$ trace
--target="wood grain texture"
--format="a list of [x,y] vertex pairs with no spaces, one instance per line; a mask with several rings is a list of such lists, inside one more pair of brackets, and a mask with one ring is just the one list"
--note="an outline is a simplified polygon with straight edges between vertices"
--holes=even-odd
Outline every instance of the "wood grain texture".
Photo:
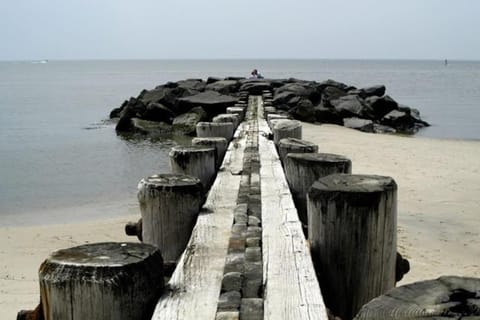
[[308,231],[313,258],[328,309],[343,319],[351,319],[365,303],[393,288],[395,284],[397,208],[396,184],[391,177],[364,175],[332,174],[316,181],[308,193]]
[[261,181],[262,209],[264,277],[265,294],[264,319],[280,320],[285,319],[327,319],[327,314],[306,241],[304,237],[295,207],[273,143],[265,138],[270,131],[265,120],[259,120],[259,131],[262,133],[259,138],[259,145],[261,165],[260,171]]
[[215,149],[211,147],[195,146],[174,146],[169,153],[170,161],[170,166],[173,173],[189,175],[199,178],[206,191],[208,190],[213,182],[216,172],[216,153]]
[[364,305],[354,319],[357,320],[375,320],[392,319],[397,320],[458,319],[471,320],[480,319],[480,278],[472,278],[449,276],[436,279],[418,282],[396,288]]
[[196,127],[196,133],[198,137],[223,137],[228,141],[232,140],[233,135],[235,130],[234,128],[234,124],[229,122],[218,123],[210,122],[199,122]]
[[161,249],[162,255],[165,261],[172,262],[177,261],[184,250],[190,237],[193,226],[194,226],[204,198],[203,189],[200,180],[194,177],[178,174],[160,174],[143,179],[139,182],[137,195],[140,207],[142,219],[142,238],[143,242],[155,245]]
[[272,126],[272,130],[275,144],[278,145],[279,141],[285,138],[293,138],[302,139],[302,126],[300,121],[294,120],[284,120],[281,119],[277,120],[271,120]]
[[[206,202],[199,216],[186,249],[180,259],[179,263],[168,284],[169,290],[162,296],[158,302],[152,319],[156,320],[171,319],[194,320],[202,319],[211,320],[215,319],[223,272],[233,218],[233,212],[236,205],[241,176],[232,172],[239,170],[238,165],[243,162],[243,154],[245,143],[245,135],[237,130],[235,141],[230,144],[220,171],[210,191]],[[245,127],[240,125],[241,131]]]
[[138,319],[145,320],[150,318],[156,301],[161,294],[164,287],[163,272],[163,262],[159,249],[151,245],[139,243],[116,243],[111,242],[90,244],[57,251],[44,261],[39,270],[40,292],[45,320],[74,320],[81,319],[104,320],[129,320]]

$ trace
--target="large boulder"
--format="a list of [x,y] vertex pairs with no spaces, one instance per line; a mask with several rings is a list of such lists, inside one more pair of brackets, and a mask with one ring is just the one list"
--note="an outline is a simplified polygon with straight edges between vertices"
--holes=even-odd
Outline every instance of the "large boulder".
[[208,83],[204,90],[211,90],[216,91],[222,94],[230,94],[235,93],[237,90],[238,92],[239,82],[235,80],[221,80],[209,84]]
[[131,131],[132,127],[131,118],[142,118],[146,110],[146,106],[142,101],[135,98],[131,98],[127,104],[123,104],[124,106],[119,114],[120,118],[116,126],[116,131]]
[[347,92],[343,89],[333,86],[327,86],[323,88],[321,95],[321,101],[325,103],[327,103],[331,101],[331,100],[335,100],[347,95]]
[[290,104],[290,100],[297,97],[297,96],[295,93],[287,91],[276,94],[275,94],[272,100],[272,104],[275,106],[283,105],[287,105]]
[[345,118],[351,117],[370,118],[371,113],[371,109],[365,104],[361,98],[356,95],[348,95],[339,98],[335,100],[331,100],[330,103],[337,112]]
[[363,119],[355,117],[351,117],[353,118],[344,118],[343,120],[343,124],[345,127],[354,129],[359,130],[365,132],[374,132],[374,125],[372,120],[367,119]]
[[348,92],[350,94],[357,94],[364,99],[368,97],[372,97],[373,96],[378,97],[382,97],[385,93],[386,89],[384,85],[375,85],[377,86],[373,86],[357,89],[355,89]]
[[196,91],[200,92],[205,90],[206,84],[202,79],[185,79],[187,80],[182,80],[177,82],[177,86],[184,89],[188,91]]
[[172,130],[171,125],[163,122],[144,120],[145,119],[132,118],[131,120],[133,131],[139,133],[145,134],[151,137],[159,137],[164,136],[170,134]]
[[398,132],[410,134],[416,133],[419,129],[429,125],[424,121],[418,119],[418,115],[412,113],[411,109],[407,107],[403,107],[402,109],[397,110],[393,110],[383,117],[381,121],[381,124],[389,126],[395,128]]
[[233,106],[238,100],[237,98],[227,95],[223,95],[215,91],[208,90],[195,95],[177,99],[177,105],[180,110],[189,110],[194,107],[200,106],[211,116],[221,113],[225,113],[227,107]]
[[206,120],[207,116],[206,112],[201,107],[197,107],[192,109],[188,112],[180,115],[176,117],[173,121],[173,128],[175,132],[188,135],[194,135],[196,131],[196,127],[197,123]]
[[327,108],[324,104],[320,104],[316,106],[315,105],[314,110],[315,118],[317,122],[324,123],[330,123],[334,124],[343,125],[343,122],[342,117],[334,108],[328,107]]
[[325,88],[330,87],[334,87],[341,90],[345,92],[356,89],[355,87],[351,86],[349,86],[341,82],[336,81],[331,79],[328,79],[328,80],[321,82],[316,85],[320,91],[323,91]]
[[288,83],[278,88],[276,88],[274,92],[275,94],[274,96],[278,95],[285,92],[289,92],[294,94],[294,95],[309,99],[316,93],[316,89],[311,86],[308,82],[295,82],[293,83]]
[[295,119],[308,122],[315,122],[315,119],[316,120],[314,107],[311,101],[307,99],[303,98],[292,108],[290,109],[288,113]]
[[243,83],[240,88],[240,91],[246,91],[250,93],[248,94],[256,95],[263,94],[261,93],[265,90],[271,90],[272,88],[269,82],[264,81],[260,80],[248,80]]
[[145,90],[139,95],[138,99],[142,101],[146,105],[153,103],[159,103],[169,107],[174,107],[177,99],[184,96],[196,93],[196,91],[186,90],[188,89],[178,87],[175,83],[175,87],[168,87],[167,85],[159,86],[152,90]]
[[365,99],[365,103],[372,109],[375,119],[380,119],[387,114],[393,110],[397,109],[398,107],[398,103],[389,96],[387,95],[382,97],[372,96]]
[[174,112],[167,107],[162,104],[152,102],[147,105],[146,110],[142,117],[142,119],[146,120],[155,121],[161,121],[166,123],[171,124],[175,116]]

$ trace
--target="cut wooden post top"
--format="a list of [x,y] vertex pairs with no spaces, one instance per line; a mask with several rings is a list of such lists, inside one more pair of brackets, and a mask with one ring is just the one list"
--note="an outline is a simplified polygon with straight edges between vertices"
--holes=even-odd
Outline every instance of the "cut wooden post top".
[[328,192],[357,193],[371,193],[382,192],[390,190],[397,190],[397,186],[394,180],[390,177],[374,175],[361,175],[339,174],[333,174],[315,181],[310,190],[309,195],[313,195]]
[[275,119],[277,120],[272,120],[272,122],[273,128],[277,130],[294,128],[299,127],[301,127],[301,122],[297,120],[281,119]]
[[192,176],[180,174],[161,174],[153,175],[149,177],[142,179],[139,183],[138,188],[141,189],[147,187],[151,189],[169,189],[181,188],[183,191],[190,187],[196,190],[201,186],[201,181],[197,178]]
[[101,243],[87,244],[57,251],[52,253],[47,259],[42,266],[48,264],[65,265],[83,267],[119,267],[140,262],[153,255],[158,255],[158,259],[163,263],[159,249],[154,246],[142,243],[127,243],[105,242]]
[[223,144],[223,143],[227,144],[227,140],[223,137],[196,137],[192,139],[192,144],[198,146],[210,146],[210,145],[218,143],[219,144]]
[[205,128],[212,127],[219,127],[231,125],[233,124],[230,122],[198,122],[197,125],[197,127],[201,127]]
[[210,147],[198,146],[174,146],[176,147],[172,147],[170,152],[170,156],[172,156],[172,153],[196,153],[209,152],[214,151],[214,148]]
[[238,115],[236,114],[219,114],[212,119],[212,122],[218,123],[227,122],[238,122]]
[[296,138],[292,138],[290,137],[288,138],[284,138],[279,141],[279,146],[286,145],[287,145],[292,148],[299,148],[312,149],[311,153],[312,152],[316,152],[318,150],[318,146],[315,144],[311,142],[304,140]]
[[[342,155],[333,154],[327,153],[288,153],[287,158],[291,159],[299,163],[319,163],[326,164],[331,163],[333,164],[344,163],[351,166],[351,160]],[[285,140],[284,138],[280,141]]]

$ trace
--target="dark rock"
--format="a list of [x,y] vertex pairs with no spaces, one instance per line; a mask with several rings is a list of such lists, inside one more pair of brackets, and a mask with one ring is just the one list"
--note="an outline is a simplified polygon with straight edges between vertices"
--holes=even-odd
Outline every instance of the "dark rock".
[[308,122],[315,122],[315,119],[316,120],[314,107],[311,101],[307,99],[300,99],[300,100],[296,105],[295,107],[289,110],[289,115],[290,115],[295,119]]
[[247,78],[243,77],[239,77],[232,76],[228,77],[227,77],[223,80],[234,80],[238,81],[240,80],[244,80]]
[[363,119],[354,117],[350,118],[344,118],[343,120],[343,124],[345,127],[354,129],[359,130],[365,132],[370,132],[370,133],[374,131],[374,127],[373,122],[372,120]]
[[291,99],[296,98],[298,97],[292,92],[290,92],[286,91],[275,95],[272,101],[272,104],[275,106],[284,105],[288,105]]
[[258,80],[248,80],[250,81],[246,81],[240,86],[240,91],[246,91],[254,95],[260,95],[265,90],[271,90],[272,88],[270,84],[270,83],[264,81]]
[[116,130],[120,132],[124,132],[131,131],[133,127],[131,120],[133,118],[142,118],[146,110],[145,104],[141,101],[135,98],[131,98],[128,102],[122,109],[120,113],[120,118],[116,126]]
[[222,80],[221,78],[217,77],[208,77],[206,83],[207,85],[218,81]]
[[297,82],[293,83],[290,83],[286,84],[281,87],[277,88],[274,92],[274,96],[278,95],[285,92],[289,92],[292,93],[297,96],[310,99],[316,92],[316,90],[306,82],[301,83]]
[[178,88],[182,88],[188,91],[195,91],[199,92],[205,90],[206,83],[201,79],[185,79],[187,80],[182,80],[177,82],[177,86]]
[[371,110],[361,99],[361,98],[356,95],[348,95],[339,98],[335,100],[330,101],[330,103],[335,109],[338,113],[344,117],[351,117],[370,118]]
[[192,108],[189,112],[182,114],[174,118],[173,123],[173,128],[175,132],[184,134],[189,135],[194,135],[196,132],[196,126],[199,122],[204,121],[207,117],[206,112],[200,107],[195,107],[197,108]]
[[325,88],[329,87],[333,87],[341,90],[342,91],[347,92],[347,91],[356,89],[355,87],[349,86],[343,83],[330,79],[327,80],[322,82],[321,81],[318,85],[319,88],[322,92]]
[[364,88],[351,90],[347,93],[350,94],[356,94],[363,98],[364,99],[368,97],[376,96],[377,97],[382,97],[385,93],[386,89],[384,85],[378,85],[376,86],[366,87]]
[[121,116],[121,113],[123,110],[128,104],[128,100],[125,100],[120,107],[116,108],[114,108],[111,112],[109,116],[111,118],[109,119],[118,118]]
[[375,119],[380,119],[388,113],[393,110],[397,109],[398,107],[398,103],[389,96],[387,94],[386,96],[380,97],[373,96],[366,98],[365,103],[370,106],[373,112]]
[[240,318],[246,320],[261,320],[264,318],[263,315],[263,299],[259,298],[245,298],[241,300],[240,314]]
[[142,119],[146,120],[157,121],[161,121],[170,124],[172,124],[173,118],[174,120],[175,115],[169,108],[159,103],[151,103],[147,105],[145,113],[143,114]]
[[152,137],[158,137],[163,136],[167,134],[170,134],[172,130],[171,125],[163,122],[152,121],[135,118],[132,118],[131,121],[133,129],[136,132],[144,134],[147,134]]
[[334,86],[326,86],[322,91],[321,101],[324,102],[330,102],[328,101],[339,99],[339,98],[347,95],[347,93],[345,90],[338,88]]
[[417,116],[412,116],[411,109],[407,107],[407,108],[403,107],[402,110],[394,110],[390,112],[382,118],[381,123],[382,124],[395,128],[398,132],[410,134],[416,133],[419,129],[428,125],[429,124],[421,120],[417,120]]
[[222,94],[230,94],[235,93],[237,90],[238,92],[239,82],[235,80],[221,80],[213,83],[209,84],[205,87],[205,90],[211,90],[216,91]]
[[238,99],[234,97],[226,95],[223,95],[215,91],[208,91],[202,92],[195,95],[177,99],[179,109],[185,109],[187,110],[193,107],[200,106],[211,116],[221,113],[225,113],[227,107],[232,106],[236,103]]
[[322,104],[319,105],[314,107],[314,111],[316,120],[317,122],[326,123],[330,123],[342,125],[343,124],[343,120],[341,116],[338,111],[333,108],[330,108],[326,107]]
[[387,134],[388,133],[396,133],[397,131],[393,128],[389,126],[379,124],[375,123],[374,122],[374,127],[373,129],[375,133]]

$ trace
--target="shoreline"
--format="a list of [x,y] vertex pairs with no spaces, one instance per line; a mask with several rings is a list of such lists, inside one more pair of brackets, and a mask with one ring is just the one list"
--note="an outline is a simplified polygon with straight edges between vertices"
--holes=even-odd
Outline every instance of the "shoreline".
[[[352,173],[387,175],[395,179],[398,186],[398,251],[410,261],[411,269],[397,285],[436,278],[442,275],[454,275],[480,277],[480,221],[478,217],[480,186],[480,141],[439,139],[422,137],[402,137],[394,135],[371,134],[333,125],[316,125],[303,122],[303,139],[317,144],[320,152],[340,154],[352,159]],[[0,227],[0,308],[7,318],[14,318],[20,309],[33,309],[39,301],[38,278],[37,272],[43,260],[53,251],[91,242],[118,241],[138,242],[137,238],[124,235],[124,224],[129,221],[136,221],[140,216],[139,208],[127,199],[111,206],[120,210],[126,215],[114,217],[99,217],[109,209],[108,205],[95,203],[76,209],[79,215],[88,211],[90,216],[98,219],[75,221],[71,223]],[[51,220],[65,208],[51,211]]]

